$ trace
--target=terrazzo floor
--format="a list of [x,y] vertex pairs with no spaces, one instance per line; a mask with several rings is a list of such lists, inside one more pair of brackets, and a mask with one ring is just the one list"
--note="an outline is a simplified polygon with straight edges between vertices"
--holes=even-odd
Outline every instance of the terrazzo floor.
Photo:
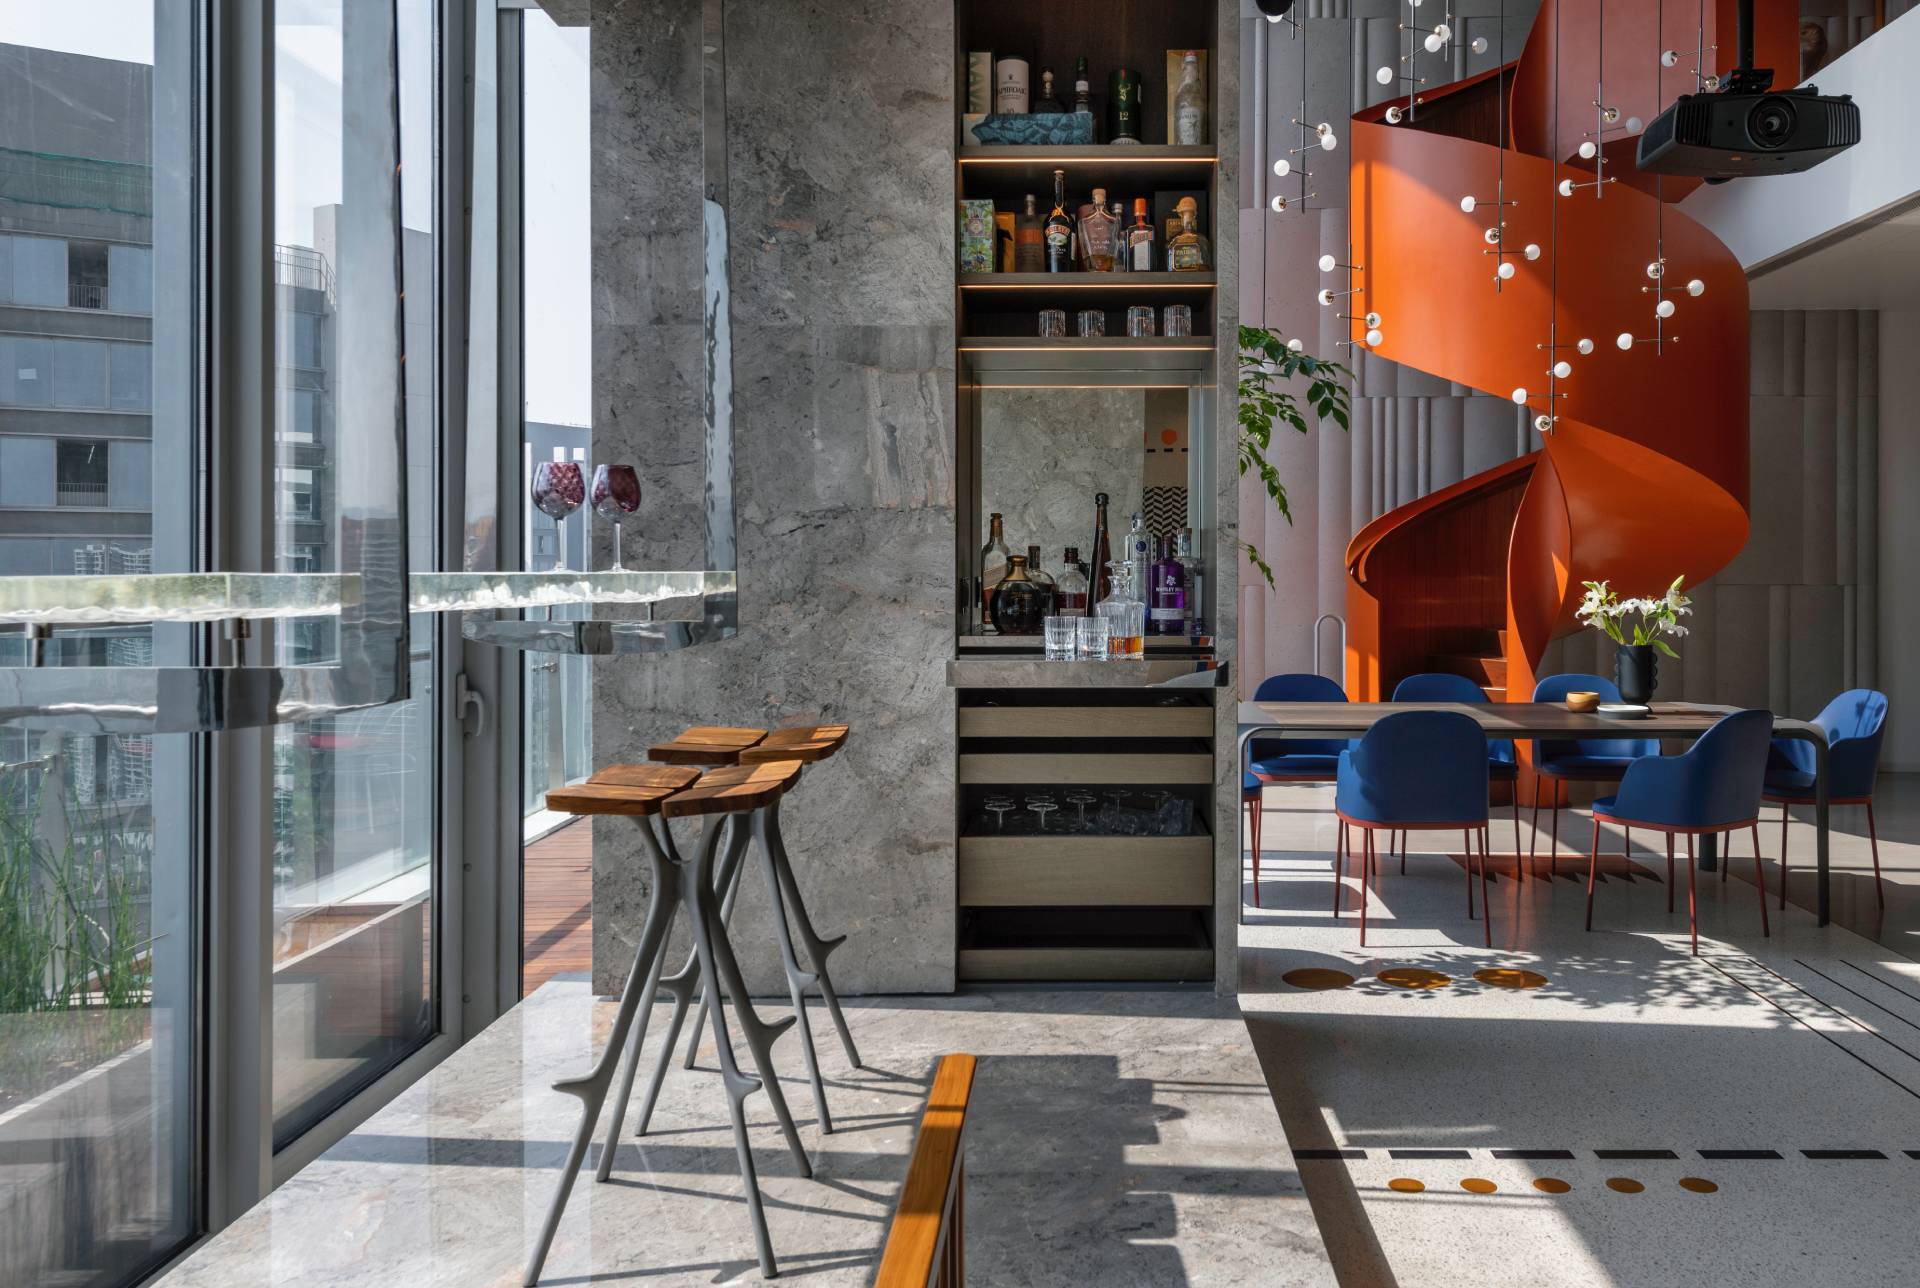
[[[1510,822],[1495,828],[1494,949],[1482,947],[1482,923],[1467,921],[1458,836],[1414,834],[1407,872],[1388,859],[1370,907],[1369,947],[1360,949],[1351,887],[1344,919],[1333,921],[1328,789],[1291,787],[1267,790],[1260,908],[1243,908],[1241,1002],[1333,1265],[1342,1285],[1915,1285],[1920,1272],[1920,963],[1769,896],[1772,936],[1762,937],[1747,836],[1735,842],[1737,880],[1700,873],[1701,953],[1688,953],[1685,866],[1680,867],[1675,913],[1668,914],[1664,858],[1637,847],[1629,870],[1610,831],[1592,932],[1584,932],[1585,859],[1562,858],[1558,880],[1514,881]],[[1836,898],[1872,900],[1864,843],[1836,837]],[[1882,810],[1882,858],[1892,882],[1920,884],[1910,847],[1890,846]],[[1590,835],[1585,812],[1562,819],[1563,845]],[[1378,975],[1428,971],[1430,987],[1398,987]],[[1811,857],[1811,829],[1796,827],[1796,846]],[[1777,826],[1763,830],[1763,852],[1777,854]]]

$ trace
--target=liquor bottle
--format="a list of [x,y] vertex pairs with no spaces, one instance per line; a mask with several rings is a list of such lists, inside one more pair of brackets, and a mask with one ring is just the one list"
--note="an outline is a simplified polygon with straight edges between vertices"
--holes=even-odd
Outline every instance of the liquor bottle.
[[1030,96],[1028,63],[1022,58],[1000,58],[995,64],[995,112],[1002,115],[1028,113]]
[[1072,218],[1067,214],[1064,181],[1065,171],[1057,168],[1054,172],[1055,202],[1044,228],[1045,270],[1052,273],[1071,272],[1075,270],[1074,226]]
[[1026,194],[1024,212],[1016,217],[1015,248],[1015,272],[1044,272],[1046,265],[1045,242],[1043,222],[1037,211],[1037,197],[1033,194]]
[[1006,577],[995,587],[990,606],[990,616],[997,633],[1003,635],[1032,635],[1041,633],[1042,620],[1047,614],[1047,599],[1045,591],[1028,575],[1026,555],[1011,555]]
[[1107,506],[1109,502],[1108,494],[1102,492],[1095,495],[1096,514],[1095,531],[1090,549],[1093,571],[1091,578],[1089,608],[1110,597],[1114,591],[1110,570],[1111,555]]
[[1054,94],[1054,74],[1051,68],[1043,68],[1041,73],[1042,89],[1040,98],[1033,102],[1032,111],[1037,114],[1062,114],[1067,110]]
[[1106,189],[1094,188],[1092,195],[1093,200],[1080,221],[1080,245],[1084,271],[1109,272],[1113,270],[1114,246],[1118,223],[1106,205]]
[[1088,613],[1089,583],[1086,573],[1079,560],[1079,552],[1077,547],[1065,547],[1063,554],[1063,570],[1057,579],[1056,614],[1068,616],[1083,616]]
[[1143,655],[1146,612],[1145,604],[1124,589],[1138,575],[1127,559],[1109,562],[1109,579],[1115,587],[1115,593],[1099,605],[1096,611],[1111,621],[1108,645],[1108,658],[1137,658]]
[[1110,142],[1114,145],[1137,145],[1141,143],[1141,126],[1142,84],[1137,71],[1122,67],[1109,74],[1109,128]]
[[1040,545],[1034,544],[1028,546],[1027,565],[1029,577],[1043,590],[1046,607],[1044,615],[1054,615],[1057,611],[1058,585],[1054,577],[1043,570],[1040,563]]
[[1155,267],[1155,231],[1148,217],[1148,202],[1146,198],[1136,198],[1134,204],[1134,224],[1125,230],[1122,255],[1127,271],[1151,272]]
[[1200,84],[1197,52],[1189,50],[1184,56],[1178,86],[1175,93],[1173,119],[1170,125],[1171,142],[1177,145],[1195,146],[1205,143],[1206,127],[1206,101]]
[[1118,272],[1129,271],[1123,252],[1124,242],[1127,226],[1124,216],[1122,202],[1115,200],[1111,206],[1111,217],[1114,229],[1113,242],[1113,271]]
[[1171,240],[1168,250],[1168,269],[1175,272],[1190,271],[1204,271],[1207,267],[1206,249],[1194,225],[1194,212],[1184,207],[1181,211],[1181,231]]
[[1155,555],[1150,576],[1149,615],[1149,630],[1157,635],[1184,636],[1187,632],[1189,613],[1185,570],[1175,556],[1171,539],[1163,535],[1154,537]]
[[1130,566],[1129,571],[1131,579],[1127,584],[1130,597],[1143,603],[1147,600],[1147,583],[1150,572],[1152,551],[1149,538],[1144,529],[1144,515],[1136,511],[1132,516],[1123,554]]
[[1074,97],[1072,109],[1075,113],[1086,113],[1091,115],[1090,85],[1087,58],[1082,54],[1077,60],[1075,74]]
[[1181,569],[1186,596],[1187,634],[1191,637],[1200,634],[1201,621],[1199,612],[1202,595],[1202,563],[1195,547],[1192,527],[1182,527],[1176,539],[1174,556]]
[[993,591],[1008,572],[1009,552],[1004,537],[1002,513],[993,513],[990,517],[990,535],[980,554],[980,619],[978,629],[981,634],[991,631],[991,607]]

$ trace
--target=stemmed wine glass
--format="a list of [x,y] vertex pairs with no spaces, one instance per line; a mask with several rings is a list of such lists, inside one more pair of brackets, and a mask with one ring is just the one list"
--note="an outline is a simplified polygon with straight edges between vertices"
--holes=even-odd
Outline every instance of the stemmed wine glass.
[[562,461],[539,461],[534,466],[530,491],[532,501],[541,512],[555,519],[559,534],[559,557],[552,571],[566,571],[565,538],[565,519],[580,507],[585,497],[585,488],[580,467],[577,463]]
[[614,560],[609,571],[624,572],[621,550],[622,523],[625,516],[636,511],[641,503],[641,489],[634,467],[627,465],[602,465],[595,467],[591,496],[594,512],[601,518],[610,521],[615,529],[615,543]]

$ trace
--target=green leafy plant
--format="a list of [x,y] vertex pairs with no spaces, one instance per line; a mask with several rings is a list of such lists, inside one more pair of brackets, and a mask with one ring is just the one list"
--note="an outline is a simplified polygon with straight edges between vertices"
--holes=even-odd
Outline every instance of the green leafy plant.
[[1656,599],[1620,598],[1607,581],[1587,581],[1582,583],[1587,591],[1575,615],[1585,625],[1600,630],[1619,646],[1650,646],[1666,656],[1677,659],[1678,655],[1665,637],[1683,637],[1689,632],[1679,619],[1691,613],[1691,599],[1682,592],[1684,576],[1675,578],[1663,596]]
[[[1270,329],[1242,325],[1238,333],[1238,415],[1239,475],[1256,472],[1282,516],[1293,523],[1285,487],[1278,470],[1267,458],[1276,424],[1283,424],[1304,435],[1310,431],[1309,411],[1316,421],[1332,420],[1343,430],[1349,429],[1351,371],[1339,364],[1290,348],[1282,337]],[[1274,584],[1272,570],[1255,543],[1244,542],[1247,560],[1262,573],[1270,587]],[[1286,386],[1300,377],[1305,379],[1304,406]]]

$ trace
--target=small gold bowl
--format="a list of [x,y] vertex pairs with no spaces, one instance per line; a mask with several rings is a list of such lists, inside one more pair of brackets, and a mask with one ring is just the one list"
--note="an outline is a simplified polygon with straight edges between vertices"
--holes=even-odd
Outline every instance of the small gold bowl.
[[1595,711],[1599,707],[1600,693],[1592,691],[1572,691],[1565,694],[1565,705],[1569,711],[1577,713],[1586,713]]

